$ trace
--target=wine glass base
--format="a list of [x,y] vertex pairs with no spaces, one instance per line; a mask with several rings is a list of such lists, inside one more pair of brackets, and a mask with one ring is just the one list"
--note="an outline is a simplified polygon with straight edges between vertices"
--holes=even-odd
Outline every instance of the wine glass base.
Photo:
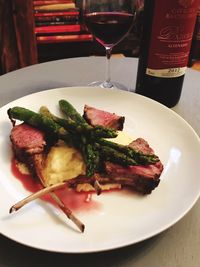
[[122,90],[129,91],[127,87],[122,84],[115,82],[109,83],[105,81],[104,82],[100,81],[95,81],[91,83],[90,82],[89,86],[99,87],[103,88],[107,88],[114,89],[114,88]]

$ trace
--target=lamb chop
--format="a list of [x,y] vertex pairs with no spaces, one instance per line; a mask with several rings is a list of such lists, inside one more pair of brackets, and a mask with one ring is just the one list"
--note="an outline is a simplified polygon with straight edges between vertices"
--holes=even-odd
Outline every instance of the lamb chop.
[[[11,131],[10,137],[12,144],[13,151],[17,159],[21,162],[26,164],[33,175],[40,179],[43,186],[46,187],[46,184],[41,174],[42,172],[44,162],[46,155],[46,150],[48,149],[48,145],[45,139],[45,134],[41,131],[27,124],[23,123],[22,124],[14,126]],[[75,216],[70,209],[65,206],[64,204],[58,197],[55,193],[47,190],[47,193],[50,193],[51,196],[60,208],[66,215],[70,219],[76,224],[79,229],[83,232],[85,227],[83,223],[77,218]],[[23,205],[27,203],[26,199],[19,205],[15,205],[10,209],[10,213],[19,209],[21,204]],[[61,188],[65,185],[61,183],[55,189]]]
[[85,105],[84,108],[84,112],[83,116],[86,121],[92,126],[99,125],[111,128],[118,130],[123,130],[124,120],[125,122],[125,118],[124,116],[120,116],[114,113],[111,113],[107,111],[102,110],[92,107],[88,105]]
[[[125,167],[118,164],[115,164],[110,162],[106,162],[105,165],[106,172],[110,178],[133,187],[136,191],[141,193],[143,194],[147,194],[151,193],[153,189],[155,189],[158,185],[160,181],[160,176],[163,170],[163,165],[160,160],[159,161],[153,164],[145,165],[136,165]],[[141,152],[145,154],[152,154],[154,153],[153,149],[149,146],[148,142],[146,141],[142,138],[138,138],[129,144],[130,147],[132,147],[139,152]]]

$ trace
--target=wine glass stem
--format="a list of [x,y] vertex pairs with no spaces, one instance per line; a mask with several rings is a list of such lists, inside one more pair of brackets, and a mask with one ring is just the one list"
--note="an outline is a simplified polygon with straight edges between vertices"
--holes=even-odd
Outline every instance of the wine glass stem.
[[105,47],[106,51],[106,79],[104,83],[103,82],[103,86],[106,88],[110,88],[114,86],[113,85],[111,82],[110,67],[110,61],[112,49],[112,47]]

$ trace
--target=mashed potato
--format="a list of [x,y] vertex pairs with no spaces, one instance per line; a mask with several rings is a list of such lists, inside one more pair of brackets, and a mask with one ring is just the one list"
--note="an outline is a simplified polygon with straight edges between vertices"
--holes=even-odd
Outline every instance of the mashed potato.
[[44,181],[45,180],[46,185],[51,185],[74,178],[80,175],[84,175],[86,170],[86,169],[82,156],[79,151],[78,151],[74,148],[70,147],[63,143],[60,143],[60,144],[51,148],[47,156],[44,167],[42,172]]
[[[53,146],[50,150],[48,154],[42,171],[42,175],[46,185],[51,185],[71,179],[75,178],[80,175],[85,175],[86,171],[86,167],[83,160],[81,153],[73,147],[67,146],[63,141],[56,146]],[[123,132],[119,131],[117,137],[109,140],[120,144],[125,145],[131,142],[133,138]],[[91,191],[95,189],[89,184],[78,184],[76,190],[79,191]],[[108,190],[116,188],[121,188],[121,185],[117,184],[107,184],[102,186],[102,190]]]

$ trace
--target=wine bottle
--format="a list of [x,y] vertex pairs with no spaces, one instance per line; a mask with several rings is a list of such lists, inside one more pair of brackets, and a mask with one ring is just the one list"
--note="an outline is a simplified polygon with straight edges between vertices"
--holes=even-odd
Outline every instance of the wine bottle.
[[200,59],[200,8],[199,6],[197,14],[195,27],[193,35],[192,43],[190,53],[188,65],[190,67],[192,66],[194,61]]
[[169,107],[175,106],[178,102],[180,98],[185,74],[187,66],[194,28],[199,0],[146,0],[144,7],[143,30],[141,41],[141,45],[136,84],[136,93],[138,93],[153,99]]

